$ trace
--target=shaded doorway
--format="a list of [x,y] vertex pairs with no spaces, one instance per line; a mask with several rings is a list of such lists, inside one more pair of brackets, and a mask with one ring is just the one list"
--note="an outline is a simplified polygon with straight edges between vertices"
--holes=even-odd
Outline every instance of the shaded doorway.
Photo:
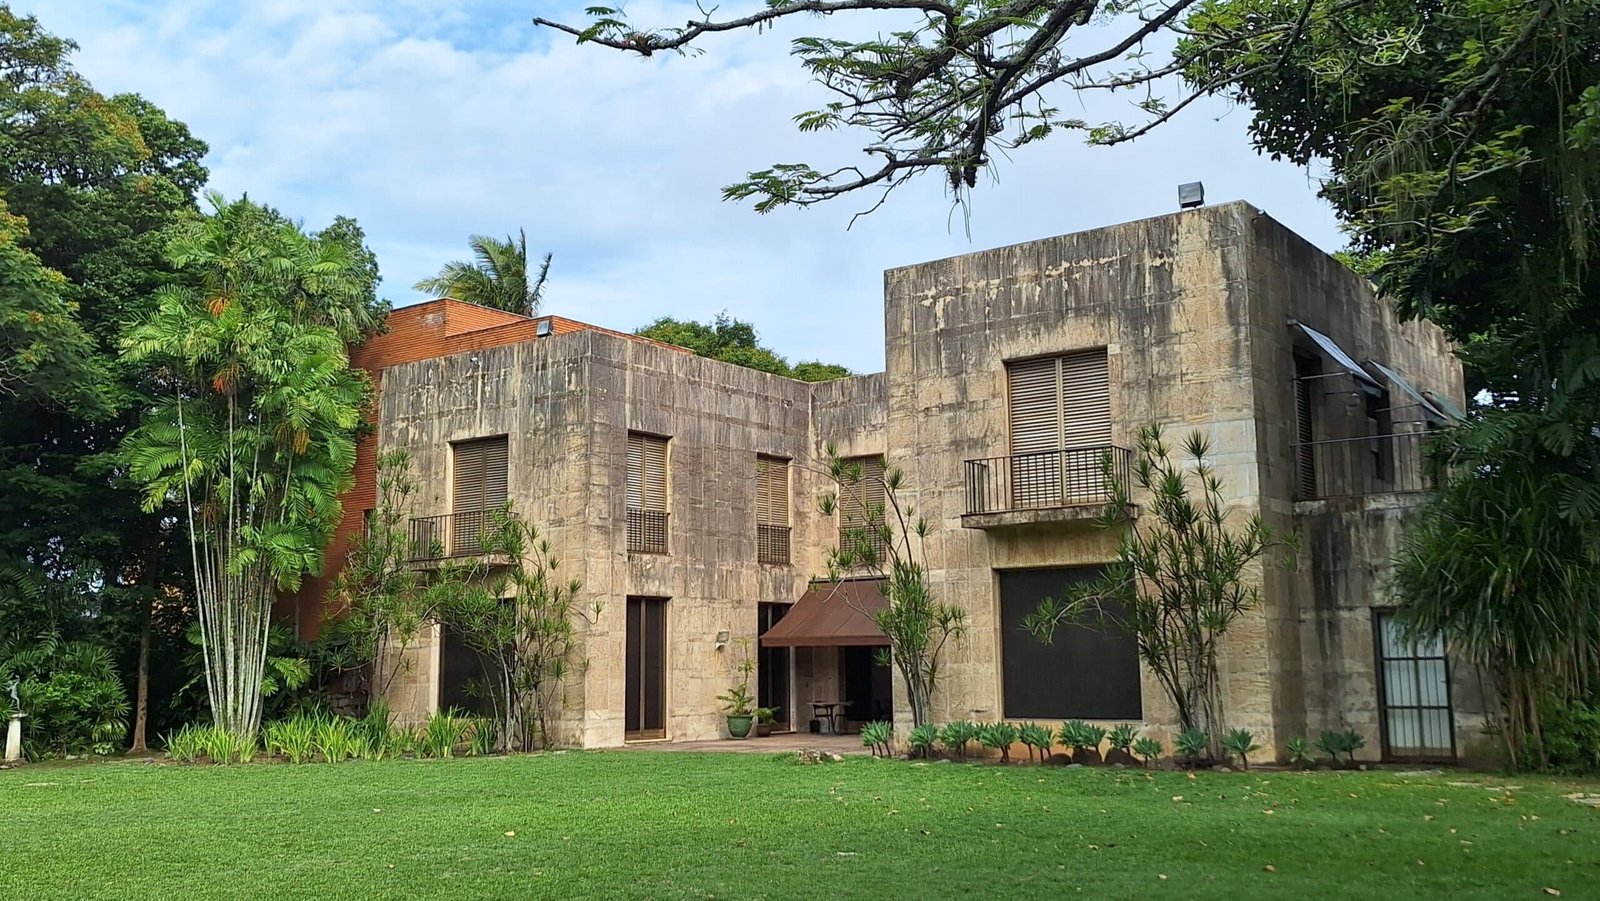
[[846,721],[859,723],[893,720],[892,676],[889,666],[879,664],[879,647],[854,646],[841,648],[841,664]]
[[629,597],[627,602],[625,682],[625,740],[632,740],[665,738],[665,617],[667,601],[663,599]]
[[[761,645],[758,651],[758,670],[757,705],[774,710],[773,731],[788,731],[793,728],[794,716],[791,703],[793,650],[789,647]],[[789,610],[791,605],[776,603],[760,603],[758,607],[757,636],[766,634]]]

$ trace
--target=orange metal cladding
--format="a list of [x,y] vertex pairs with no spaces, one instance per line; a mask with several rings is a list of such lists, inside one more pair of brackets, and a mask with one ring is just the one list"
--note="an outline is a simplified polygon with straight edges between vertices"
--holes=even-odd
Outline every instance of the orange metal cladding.
[[309,641],[320,632],[325,613],[335,613],[326,594],[347,558],[354,538],[361,533],[366,511],[376,506],[377,392],[381,392],[382,372],[391,366],[537,340],[539,323],[550,321],[552,337],[585,330],[596,331],[669,347],[659,342],[555,316],[531,318],[446,298],[395,309],[387,317],[387,331],[351,350],[351,364],[370,373],[376,397],[368,415],[375,429],[358,439],[353,488],[341,497],[343,517],[328,546],[322,576],[307,577],[298,593],[280,599],[274,614],[280,619],[292,619],[301,638]]

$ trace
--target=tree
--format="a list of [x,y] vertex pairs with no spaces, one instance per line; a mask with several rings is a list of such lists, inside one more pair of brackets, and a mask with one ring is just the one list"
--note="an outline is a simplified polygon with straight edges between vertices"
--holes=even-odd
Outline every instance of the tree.
[[751,323],[732,318],[724,311],[707,323],[664,317],[636,331],[637,335],[692,350],[701,356],[803,381],[824,381],[848,377],[853,374],[845,367],[813,361],[803,362],[791,366],[786,359],[767,347],[760,345],[757,332]]
[[145,508],[155,510],[177,499],[188,533],[210,704],[216,727],[252,736],[260,725],[271,604],[276,589],[294,590],[306,574],[319,572],[325,546],[340,518],[339,495],[352,484],[356,434],[370,391],[365,376],[351,369],[345,348],[361,337],[367,273],[338,242],[313,238],[247,200],[228,202],[213,195],[212,214],[178,229],[168,243],[168,257],[182,280],[159,291],[154,312],[131,328],[124,347],[127,362],[159,368],[168,397],[148,410],[122,447],[132,477],[145,486]]
[[[681,26],[662,28],[634,25],[619,7],[590,7],[587,25],[570,25],[536,17],[535,24],[573,35],[577,40],[648,57],[660,52],[687,54],[699,51],[709,35],[742,30],[762,31],[788,20],[820,15],[850,21],[852,34],[873,33],[873,37],[858,40],[822,35],[794,38],[791,53],[833,99],[820,108],[793,117],[803,133],[849,128],[865,130],[864,161],[832,168],[785,162],[753,173],[722,191],[726,199],[752,199],[761,213],[786,204],[810,205],[866,189],[881,192],[874,210],[893,189],[920,172],[938,171],[959,200],[999,158],[1060,132],[1077,132],[1098,145],[1132,140],[1228,82],[1204,82],[1168,101],[1172,77],[1223,42],[1198,37],[1170,47],[1191,32],[1184,21],[1203,5],[1202,0],[1148,0],[1139,3],[1092,0],[783,0],[762,5],[748,14],[714,18],[715,7]],[[1250,28],[1251,46],[1260,49],[1268,69],[1300,40],[1305,20],[1315,15],[1336,16],[1366,0],[1295,0],[1300,15]],[[1132,122],[1084,120],[1062,100],[1066,91],[1128,92],[1138,118]],[[1254,69],[1227,74],[1234,79]]]
[[135,95],[101,95],[68,62],[75,45],[43,30],[37,21],[0,6],[0,195],[13,218],[5,218],[0,309],[12,374],[29,369],[23,389],[0,400],[0,583],[0,634],[54,632],[65,642],[88,641],[112,650],[117,667],[131,685],[139,654],[134,640],[153,611],[151,689],[161,696],[187,677],[174,669],[180,659],[186,602],[167,593],[183,583],[182,541],[174,535],[172,509],[144,513],[139,492],[114,454],[151,388],[151,372],[114,363],[123,326],[149,309],[155,290],[173,276],[162,252],[165,228],[194,214],[194,193],[207,176],[200,162],[207,147],[155,106]]
[[488,557],[501,557],[511,562],[491,574],[482,562],[446,569],[428,591],[436,598],[441,622],[458,633],[488,663],[483,688],[492,705],[501,747],[525,751],[551,747],[557,742],[552,727],[562,708],[562,692],[571,678],[580,671],[578,622],[594,623],[602,610],[598,602],[588,608],[578,602],[582,584],[577,580],[562,581],[558,576],[559,560],[537,528],[516,518],[509,506],[494,517],[479,541]]
[[[1501,701],[1500,726],[1512,762],[1543,759],[1540,704],[1576,701],[1596,690],[1594,628],[1600,567],[1594,548],[1600,501],[1600,281],[1592,256],[1600,235],[1595,199],[1600,185],[1600,3],[1586,0],[1508,4],[1482,0],[1441,0],[1423,5],[1372,1],[1336,17],[1311,16],[1302,42],[1273,70],[1235,79],[1234,96],[1255,106],[1251,134],[1261,150],[1300,162],[1325,158],[1333,173],[1323,189],[1351,233],[1358,262],[1405,314],[1437,321],[1461,346],[1470,392],[1479,398],[1465,424],[1432,443],[1442,465],[1440,490],[1414,521],[1397,558],[1394,586],[1401,616],[1413,629],[1443,633],[1453,651],[1486,669]],[[1194,80],[1218,79],[1257,69],[1262,57],[1245,33],[1292,15],[1286,3],[1224,0],[1190,21],[1199,38],[1222,48],[1198,58]]]
[[527,316],[537,315],[554,255],[546,254],[533,280],[529,283],[526,232],[520,229],[516,239],[509,236],[503,241],[484,235],[472,235],[469,240],[476,261],[453,261],[445,265],[436,276],[419,280],[414,286],[416,290]]
[[1159,425],[1140,428],[1133,479],[1149,516],[1143,524],[1130,518],[1136,500],[1126,480],[1116,478],[1109,456],[1104,471],[1112,493],[1099,525],[1120,530],[1117,557],[1100,579],[1074,587],[1062,598],[1045,599],[1023,624],[1048,645],[1057,628],[1099,620],[1114,623],[1134,636],[1141,659],[1162,687],[1175,709],[1181,731],[1202,730],[1208,733],[1213,757],[1218,756],[1226,717],[1217,661],[1220,645],[1233,624],[1260,604],[1260,587],[1246,582],[1246,571],[1264,555],[1277,548],[1294,549],[1293,537],[1281,537],[1254,513],[1237,529],[1229,529],[1229,512],[1220,480],[1208,460],[1209,445],[1197,431],[1186,440],[1181,458],[1166,442]]
[[836,586],[849,574],[864,572],[880,577],[886,604],[870,615],[889,643],[887,650],[879,655],[879,664],[897,668],[906,686],[913,727],[933,723],[932,699],[939,683],[941,657],[946,643],[965,634],[966,610],[937,600],[921,558],[922,546],[928,531],[927,523],[903,496],[907,488],[903,472],[894,466],[885,469],[881,477],[867,473],[861,463],[844,460],[831,444],[826,448],[829,477],[836,487],[819,497],[819,510],[829,518],[865,498],[882,492],[884,502],[867,501],[866,507],[844,517],[839,546],[829,551],[827,579]]
[[65,299],[66,278],[42,265],[38,258],[21,246],[27,237],[26,221],[7,212],[0,200],[0,406],[21,403],[77,408],[89,416],[102,417],[110,410],[103,398],[110,377],[93,341],[77,318],[75,305]]

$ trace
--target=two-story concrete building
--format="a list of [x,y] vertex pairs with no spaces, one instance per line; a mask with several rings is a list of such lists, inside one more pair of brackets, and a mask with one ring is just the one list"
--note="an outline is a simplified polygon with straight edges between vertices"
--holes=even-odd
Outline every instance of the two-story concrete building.
[[[845,722],[909,717],[900,689],[873,654],[884,642],[868,615],[881,600],[873,582],[813,586],[842,527],[874,503],[882,460],[905,472],[905,494],[931,526],[921,549],[935,592],[968,611],[967,634],[948,648],[934,705],[938,719],[1131,721],[1169,735],[1174,717],[1128,636],[1108,627],[1073,627],[1047,648],[1021,629],[1021,618],[1068,582],[1091,577],[1114,556],[1116,537],[1091,523],[1106,495],[1103,454],[1128,462],[1134,433],[1146,422],[1206,435],[1233,509],[1303,536],[1298,570],[1256,567],[1263,603],[1229,634],[1222,673],[1231,725],[1253,729],[1265,749],[1331,728],[1365,733],[1370,757],[1450,758],[1475,736],[1476,699],[1438,647],[1402,644],[1384,614],[1383,575],[1401,523],[1427,489],[1419,447],[1428,429],[1449,425],[1462,403],[1461,369],[1440,330],[1426,323],[1401,323],[1364,280],[1248,204],[1230,203],[888,271],[885,278],[886,371],[813,385],[698,357],[676,348],[551,317],[531,320],[443,300],[395,311],[391,331],[357,353],[381,381],[376,445],[410,451],[423,489],[411,514],[418,557],[471,554],[483,512],[506,502],[542,528],[602,614],[582,633],[585,665],[566,691],[562,739],[580,746],[717,738],[724,723],[715,697],[733,684],[744,649],[756,657],[759,702],[778,709],[779,726],[805,729],[835,701]],[[417,648],[390,701],[413,718],[459,701],[474,664],[457,640],[435,628]],[[869,477],[829,516],[820,511],[828,446],[861,461]],[[373,503],[370,445],[347,509],[347,532]],[[315,589],[298,607],[304,629],[321,614]]]

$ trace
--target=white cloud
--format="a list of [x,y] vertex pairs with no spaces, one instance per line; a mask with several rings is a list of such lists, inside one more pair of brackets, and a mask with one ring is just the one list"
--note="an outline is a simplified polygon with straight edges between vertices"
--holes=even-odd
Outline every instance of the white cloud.
[[[1147,216],[1174,209],[1177,182],[1203,179],[1212,200],[1249,199],[1326,249],[1340,245],[1331,216],[1302,170],[1256,157],[1244,139],[1245,111],[1207,104],[1130,146],[1091,150],[1067,135],[1021,153],[975,194],[969,235],[933,177],[909,185],[884,209],[845,228],[865,200],[764,216],[720,200],[720,187],[772,162],[849,160],[857,145],[850,135],[799,136],[789,116],[816,103],[818,91],[787,55],[789,33],[723,36],[702,57],[635,59],[534,29],[531,6],[518,2],[431,3],[424,0],[272,0],[268,3],[40,0],[30,5],[48,28],[83,45],[75,63],[102,91],[143,93],[211,144],[212,185],[230,195],[246,192],[316,226],[343,212],[362,221],[385,274],[384,294],[400,303],[417,299],[409,284],[464,253],[468,233],[502,234],[526,227],[531,247],[555,252],[549,310],[616,328],[633,328],[662,315],[704,317],[724,309],[757,325],[765,340],[792,357],[838,361],[864,371],[882,367],[881,274],[885,268]],[[654,1],[629,8],[640,22],[676,21],[689,7]],[[581,17],[576,4],[546,15]]]

